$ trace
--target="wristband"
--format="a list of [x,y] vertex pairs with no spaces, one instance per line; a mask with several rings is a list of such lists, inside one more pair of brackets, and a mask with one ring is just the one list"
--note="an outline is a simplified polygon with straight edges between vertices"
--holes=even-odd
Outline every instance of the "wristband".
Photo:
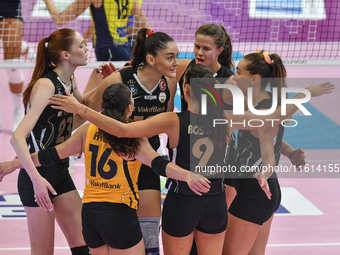
[[152,161],[151,165],[154,172],[159,175],[166,177],[166,167],[170,161],[165,159],[161,156],[155,157]]

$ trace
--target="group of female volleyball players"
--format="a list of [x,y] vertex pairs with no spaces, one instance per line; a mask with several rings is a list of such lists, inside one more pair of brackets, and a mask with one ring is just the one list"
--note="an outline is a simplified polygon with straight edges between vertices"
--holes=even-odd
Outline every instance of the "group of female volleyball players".
[[[242,115],[232,115],[233,104],[229,89],[214,89],[216,79],[239,87],[245,96],[251,86],[254,108],[264,110],[272,107],[272,94],[266,90],[268,84],[279,91],[285,84],[286,70],[278,54],[249,53],[242,58],[234,72],[231,41],[223,26],[207,24],[199,27],[195,34],[194,50],[195,60],[177,60],[178,48],[176,43],[169,35],[144,28],[139,30],[130,66],[112,73],[109,65],[103,66],[103,72],[107,77],[93,90],[84,95],[80,94],[74,71],[77,67],[86,65],[88,50],[83,38],[78,32],[66,28],[57,30],[39,42],[36,65],[30,82],[24,93],[25,116],[12,137],[11,143],[19,158],[0,164],[0,179],[20,167],[18,186],[19,194],[27,215],[32,254],[53,254],[54,220],[56,219],[66,238],[73,254],[120,254],[159,254],[159,230],[161,225],[163,249],[164,254],[254,254],[264,254],[274,213],[280,204],[281,193],[276,174],[271,172],[261,172],[261,166],[277,166],[281,154],[288,156],[294,165],[303,165],[304,157],[302,150],[295,150],[283,140],[283,126],[267,124],[260,128],[225,125],[213,126],[213,119],[232,119],[236,122],[253,119],[286,119],[277,108],[270,116],[258,116],[246,112]],[[82,203],[68,171],[68,156],[84,151],[86,170],[84,195]],[[208,166],[212,165],[255,166],[259,171],[231,177],[220,174],[214,175],[194,173],[195,166]],[[158,134],[167,134],[171,162],[156,153],[160,143]],[[307,87],[313,97],[329,93],[335,88],[331,83]],[[167,194],[161,211],[160,175],[167,176]],[[173,112],[177,83],[181,90],[182,110],[178,113]],[[201,98],[208,93],[206,104],[207,113],[202,115]],[[291,116],[298,108],[294,105],[287,105],[287,115]],[[86,120],[92,123],[83,125],[71,136],[72,130],[80,126]],[[239,128],[238,138],[236,143],[233,131]],[[297,93],[296,98],[304,98],[304,94]],[[193,241],[198,251],[192,251]],[[200,83],[195,82],[195,78],[203,79]],[[191,132],[195,127],[198,132]]]

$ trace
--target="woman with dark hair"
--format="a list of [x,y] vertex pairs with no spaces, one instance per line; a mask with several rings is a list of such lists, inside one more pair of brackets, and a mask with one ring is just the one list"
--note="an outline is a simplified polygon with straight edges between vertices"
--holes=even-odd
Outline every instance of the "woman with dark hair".
[[[154,32],[143,27],[139,32],[136,38],[136,44],[133,53],[132,67],[121,70],[112,74],[103,80],[89,99],[84,103],[97,111],[101,110],[101,98],[105,89],[110,85],[116,83],[121,83],[125,84],[129,87],[135,101],[135,106],[131,118],[135,121],[142,120],[162,112],[173,111],[174,105],[174,99],[177,84],[175,80],[178,50],[177,45],[173,39],[167,34],[160,32]],[[145,243],[146,253],[152,252],[156,255],[159,250],[159,224],[161,213],[161,204],[160,181],[159,176],[154,173],[150,167],[142,165],[141,170],[139,175],[138,186],[140,194],[140,205],[137,212],[141,225]],[[149,139],[150,143],[155,150],[159,149],[160,143],[158,133]]]
[[[202,196],[197,196],[189,187],[185,182],[169,178],[167,182],[168,192],[163,206],[162,223],[162,233],[164,252],[166,254],[188,254],[190,250],[194,236],[195,236],[198,248],[204,253],[216,254],[221,252],[227,220],[227,208],[226,208],[223,178],[217,175],[212,178],[208,174],[206,177],[210,179],[210,190]],[[212,132],[212,125],[211,118],[225,118],[224,113],[221,107],[213,107],[213,99],[208,98],[208,113],[205,118],[199,118],[200,108],[199,100],[203,90],[195,89],[192,93],[189,84],[191,78],[213,78],[210,69],[202,65],[194,65],[187,71],[185,87],[186,98],[189,102],[189,96],[194,94],[191,98],[190,110],[179,113],[172,112],[159,114],[144,121],[140,121],[128,124],[129,125],[137,123],[140,128],[136,129],[131,126],[133,133],[127,132],[120,133],[121,129],[117,129],[117,135],[125,137],[150,137],[162,133],[166,133],[169,137],[169,144],[171,148],[177,148],[176,164],[188,170],[194,170],[194,166],[199,164],[200,159],[197,155],[200,146],[208,146],[206,151],[213,149],[212,155],[208,156],[206,163],[222,165],[226,147],[226,139],[219,139],[221,136],[226,137],[227,133],[227,125],[218,125],[216,132]],[[196,154],[189,148],[190,140],[194,143],[194,147],[198,150]],[[190,127],[196,129],[201,126],[201,131],[188,133]],[[213,85],[211,79],[204,86],[205,89]],[[205,210],[206,213],[201,218],[200,210]],[[92,110],[87,108],[86,115]],[[111,133],[108,129],[102,129],[104,130]],[[79,108],[75,105],[75,109]]]
[[[229,220],[225,240],[223,254],[227,255],[238,254],[248,254],[257,255],[264,254],[270,230],[270,226],[275,212],[279,207],[281,199],[280,187],[277,178],[276,172],[267,170],[278,165],[279,159],[282,151],[287,151],[283,147],[283,137],[284,127],[280,125],[272,127],[262,127],[255,130],[239,130],[238,137],[237,156],[235,160],[236,169],[241,169],[250,168],[255,170],[249,172],[245,172],[233,180],[237,193],[229,208]],[[234,77],[238,86],[247,97],[251,96],[254,108],[258,110],[264,110],[272,108],[272,94],[266,91],[267,85],[270,84],[271,91],[277,96],[279,106],[280,105],[281,93],[281,88],[285,87],[286,70],[281,59],[277,54],[259,53],[254,53],[244,56],[237,66],[237,72]],[[252,95],[248,95],[248,87],[252,88]]]
[[[176,72],[177,81],[178,81],[181,94],[181,110],[183,111],[187,109],[187,104],[183,92],[183,85],[185,71],[191,66],[195,64],[202,64],[208,67],[212,70],[214,77],[218,79],[220,83],[224,83],[228,80],[229,85],[234,83],[227,78],[233,76],[234,66],[234,62],[232,58],[232,45],[230,37],[222,25],[210,24],[205,24],[200,26],[195,33],[194,52],[195,59],[190,60],[186,59],[180,60]],[[224,110],[232,110],[232,103],[230,91],[226,89],[217,90],[221,97]],[[232,187],[232,181],[229,177],[225,179],[226,187],[226,198],[228,205],[236,193]],[[197,254],[194,241],[193,249],[190,254],[193,255]],[[230,151],[233,148],[229,148]]]
[[[119,138],[109,134],[92,124],[86,124],[78,129],[68,140],[57,146],[32,154],[32,160],[37,165],[48,165],[70,155],[84,151],[85,155],[86,179],[83,201],[82,216],[83,236],[93,255],[123,254],[140,255],[145,254],[141,231],[136,212],[139,202],[137,182],[139,170],[142,162],[150,166],[156,162],[160,156],[154,151],[146,139],[128,138]],[[124,123],[132,122],[130,118],[134,105],[134,101],[128,87],[122,84],[115,84],[108,87],[103,93],[102,114]],[[209,181],[202,176],[190,173],[170,162],[166,162],[164,173],[168,176],[186,182],[189,188],[198,195],[209,191]],[[8,174],[20,166],[20,161],[17,159],[10,162],[0,163],[0,172]]]
[[68,160],[66,159],[52,166],[35,168],[29,153],[40,151],[64,142],[71,136],[73,119],[73,114],[51,108],[46,98],[54,94],[65,94],[65,90],[72,94],[82,103],[82,97],[77,85],[77,81],[73,74],[76,68],[87,64],[87,48],[81,35],[74,30],[65,28],[54,32],[48,37],[41,39],[38,45],[36,63],[30,83],[24,92],[23,99],[26,110],[26,115],[11,138],[11,143],[24,168],[20,170],[18,181],[18,191],[26,212],[31,245],[31,254],[53,254],[54,246],[54,225],[56,220],[64,233],[73,254],[90,254],[81,234],[81,221],[80,217],[81,207],[81,200],[68,171]]

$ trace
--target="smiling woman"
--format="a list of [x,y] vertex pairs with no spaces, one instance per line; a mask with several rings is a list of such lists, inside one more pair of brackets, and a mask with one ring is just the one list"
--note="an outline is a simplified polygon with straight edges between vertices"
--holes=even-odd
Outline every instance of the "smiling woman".
[[[127,85],[132,93],[135,103],[134,109],[131,118],[135,121],[142,120],[162,112],[173,111],[174,107],[174,97],[176,93],[177,85],[175,77],[176,73],[178,49],[177,45],[173,39],[167,34],[160,32],[155,32],[146,28],[142,28],[139,32],[136,38],[136,44],[133,53],[132,67],[126,68],[112,74],[103,80],[93,94],[85,103],[89,107],[98,111],[101,110],[102,97],[103,93],[108,86],[117,83],[122,83]],[[160,181],[159,176],[154,173],[150,167],[142,165],[138,179],[138,186],[140,197],[139,207],[137,211],[143,235],[146,250],[146,254],[157,254],[159,250],[158,238],[159,234],[159,222],[161,214],[161,204]],[[160,143],[158,135],[149,139],[150,143],[155,150],[159,149]]]

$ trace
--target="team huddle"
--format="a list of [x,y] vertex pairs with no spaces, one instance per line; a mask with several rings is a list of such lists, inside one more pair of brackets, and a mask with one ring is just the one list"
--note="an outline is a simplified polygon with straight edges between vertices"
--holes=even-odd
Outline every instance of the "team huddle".
[[[247,121],[254,118],[262,120],[271,119],[285,120],[299,109],[294,105],[287,105],[287,116],[281,116],[280,106],[271,115],[255,115],[247,111],[242,115],[233,115],[233,99],[229,89],[214,89],[216,81],[238,87],[246,97],[251,87],[254,108],[258,110],[270,109],[272,105],[272,91],[286,87],[285,80],[287,73],[280,56],[266,52],[251,53],[244,56],[235,69],[232,57],[231,39],[222,25],[206,24],[198,28],[195,34],[194,51],[195,58],[178,60],[179,51],[176,42],[167,34],[142,27],[137,33],[131,59],[127,66],[118,70],[110,64],[103,65],[100,72],[104,79],[97,77],[90,79],[86,93],[81,94],[74,72],[78,66],[85,66],[88,61],[88,49],[82,35],[76,31],[68,28],[58,29],[38,43],[36,64],[30,81],[22,96],[26,114],[16,129],[11,139],[11,143],[17,155],[17,159],[0,163],[0,181],[7,175],[20,168],[18,180],[18,191],[27,215],[32,254],[53,254],[54,242],[54,220],[59,224],[67,240],[73,255],[98,254],[160,254],[159,236],[162,229],[162,248],[165,255],[192,254],[257,255],[264,254],[274,213],[280,205],[281,197],[280,187],[276,173],[272,171],[262,171],[262,167],[278,166],[281,154],[287,156],[296,167],[303,166],[305,157],[302,150],[296,150],[283,140],[284,126],[267,122],[262,127],[226,125],[213,125],[213,119],[232,119],[237,122]],[[81,200],[69,172],[69,157],[83,152],[85,161],[85,183],[84,196]],[[213,165],[240,167],[252,167],[258,171],[229,175],[223,173],[199,174],[195,168]],[[102,61],[107,52],[113,55],[117,52],[127,50],[128,35],[118,47],[109,49],[95,48],[97,59]],[[334,88],[334,84],[324,83],[306,88],[313,97],[331,93]],[[168,157],[157,153],[161,143],[158,134],[167,134]],[[159,175],[167,177],[167,194],[162,208]],[[174,100],[178,85],[181,93],[181,112],[175,112]],[[145,14],[135,0],[129,10],[139,10],[140,20],[147,24]],[[45,0],[52,17],[57,16],[51,0]],[[304,98],[305,94],[299,93],[293,98]],[[97,45],[101,45],[99,34],[96,34]],[[96,1],[91,8],[101,8]],[[96,31],[99,21],[94,17]],[[197,127],[197,132],[192,132],[193,127]],[[206,105],[202,107],[202,97]]]

